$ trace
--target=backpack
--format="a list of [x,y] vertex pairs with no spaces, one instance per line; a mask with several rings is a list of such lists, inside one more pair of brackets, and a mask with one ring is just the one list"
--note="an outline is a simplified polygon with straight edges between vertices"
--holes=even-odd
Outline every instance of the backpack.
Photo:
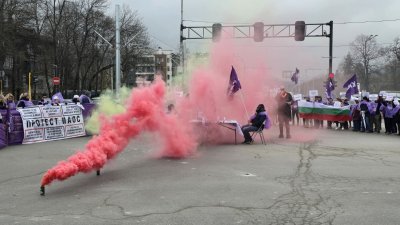
[[369,111],[368,107],[366,103],[362,104],[360,104],[360,110],[363,111],[367,111],[365,112]]

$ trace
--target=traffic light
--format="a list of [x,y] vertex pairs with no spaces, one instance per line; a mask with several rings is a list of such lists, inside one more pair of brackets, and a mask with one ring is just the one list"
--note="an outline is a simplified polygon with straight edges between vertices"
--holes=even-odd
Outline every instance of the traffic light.
[[304,41],[306,33],[306,26],[304,21],[296,21],[295,24],[295,40],[298,41]]
[[254,37],[253,37],[255,42],[262,42],[264,38],[264,23],[262,22],[257,22],[253,25],[254,29]]
[[212,38],[213,42],[216,42],[220,40],[221,33],[222,29],[222,25],[220,23],[216,23],[212,25]]

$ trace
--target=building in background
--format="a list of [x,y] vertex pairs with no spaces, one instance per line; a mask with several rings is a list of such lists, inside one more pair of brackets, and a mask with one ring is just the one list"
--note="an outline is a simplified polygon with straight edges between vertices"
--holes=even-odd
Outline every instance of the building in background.
[[154,79],[156,75],[160,75],[167,85],[171,87],[173,78],[176,74],[177,68],[179,62],[174,62],[175,54],[172,53],[172,50],[164,50],[159,48],[151,55],[147,55],[140,58],[136,66],[135,79],[136,86],[141,86],[150,84]]

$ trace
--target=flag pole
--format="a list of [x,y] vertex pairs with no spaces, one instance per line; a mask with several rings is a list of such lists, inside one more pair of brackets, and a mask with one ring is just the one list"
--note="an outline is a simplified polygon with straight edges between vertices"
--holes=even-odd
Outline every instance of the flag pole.
[[250,118],[245,104],[244,102],[244,98],[241,90],[240,88],[240,94],[242,102],[243,105],[246,113],[247,118],[246,119],[248,120]]

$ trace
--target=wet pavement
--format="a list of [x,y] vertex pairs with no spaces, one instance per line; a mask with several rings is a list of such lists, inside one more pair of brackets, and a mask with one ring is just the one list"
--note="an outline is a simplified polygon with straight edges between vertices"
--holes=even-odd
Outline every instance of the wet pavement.
[[306,129],[295,127],[292,133],[292,139],[279,139],[275,129],[265,131],[268,145],[262,145],[257,138],[255,145],[235,145],[201,146],[195,156],[179,160],[152,158],[150,153],[158,146],[154,143],[155,135],[148,134],[131,143],[118,157],[107,164],[97,177],[95,172],[78,175],[62,182],[56,181],[46,188],[46,196],[39,196],[40,180],[45,171],[83,147],[89,137],[29,145],[13,146],[0,150],[0,224],[186,224],[211,224],[362,224],[399,224],[400,180],[400,137],[393,135],[356,133],[349,131]]

